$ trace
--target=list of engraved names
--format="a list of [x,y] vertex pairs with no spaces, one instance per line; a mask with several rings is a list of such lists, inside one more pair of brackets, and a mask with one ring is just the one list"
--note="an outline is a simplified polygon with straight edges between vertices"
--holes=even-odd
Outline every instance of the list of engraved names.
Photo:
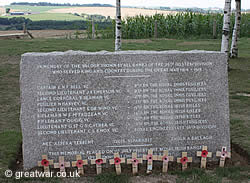
[[[94,150],[81,150],[77,149],[66,152],[54,151],[50,151],[49,155],[67,155],[72,156],[80,153],[89,157],[94,157],[95,153],[99,151],[111,154],[115,152],[128,153],[134,151],[140,153],[144,153],[150,148],[157,150],[163,150],[165,149],[175,151],[195,149],[199,150],[201,145],[193,146],[187,144],[202,141],[212,141],[214,136],[204,131],[216,129],[216,124],[212,122],[204,115],[208,100],[208,93],[209,83],[203,78],[195,77],[191,80],[185,80],[185,75],[200,75],[209,71],[213,66],[213,62],[185,62],[173,62],[133,63],[129,62],[113,63],[71,64],[38,64],[37,70],[49,72],[52,77],[61,77],[67,75],[72,77],[79,76],[87,78],[97,78],[96,81],[110,84],[107,85],[103,84],[95,85],[88,81],[66,83],[60,82],[52,82],[49,84],[37,84],[36,88],[37,126],[36,131],[37,135],[41,137],[49,135],[53,137],[59,135],[62,139],[68,135],[75,136],[75,140],[68,140],[42,141],[41,146],[67,146],[71,147],[76,146],[94,146],[97,142],[96,136],[108,135],[116,137],[110,142],[103,142],[104,147]],[[161,134],[169,134],[169,138],[166,140],[169,145],[165,145],[153,146],[161,137],[157,135],[149,136],[154,133]],[[156,75],[161,76],[166,79],[154,79]],[[122,119],[123,124],[117,123],[114,119],[118,120]],[[182,133],[191,130],[196,133]],[[128,81],[124,85],[123,80]],[[198,133],[200,130],[205,133]]]

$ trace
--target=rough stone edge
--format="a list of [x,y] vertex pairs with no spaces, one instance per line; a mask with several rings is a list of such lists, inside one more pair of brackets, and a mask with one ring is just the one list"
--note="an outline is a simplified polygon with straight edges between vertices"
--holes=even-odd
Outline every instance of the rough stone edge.
[[189,54],[196,53],[209,53],[226,54],[218,51],[211,51],[199,50],[181,51],[177,50],[159,51],[154,51],[136,50],[123,51],[113,52],[105,51],[105,50],[97,52],[76,51],[70,50],[68,51],[64,52],[49,52],[45,53],[37,52],[31,52],[23,54],[22,57],[31,56],[54,56],[73,55],[124,55],[128,54],[132,55],[137,54],[182,54],[191,53]]

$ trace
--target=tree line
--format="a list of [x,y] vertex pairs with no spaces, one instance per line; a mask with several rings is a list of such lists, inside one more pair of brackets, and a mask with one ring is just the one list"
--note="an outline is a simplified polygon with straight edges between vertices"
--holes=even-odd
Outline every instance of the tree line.
[[77,4],[63,3],[65,4],[57,3],[41,2],[36,3],[22,2],[14,2],[9,5],[18,5],[33,6],[71,6],[86,7],[113,7],[112,5],[108,4],[101,4],[97,3],[89,4]]
[[[31,30],[44,30],[48,29],[63,30],[86,30],[88,27],[88,21],[77,20],[73,21],[56,21],[52,20],[32,21],[32,20],[22,17],[15,17],[11,18],[0,18],[0,30],[22,30],[23,28],[23,24],[25,23],[28,29]],[[113,24],[111,23],[113,22],[106,20],[97,22],[98,24],[98,29],[105,29]]]

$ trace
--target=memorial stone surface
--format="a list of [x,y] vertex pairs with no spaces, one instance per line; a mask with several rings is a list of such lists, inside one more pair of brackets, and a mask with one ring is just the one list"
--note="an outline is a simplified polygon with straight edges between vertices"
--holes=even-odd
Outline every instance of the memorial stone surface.
[[95,159],[96,153],[101,153],[104,158],[113,158],[113,154],[118,152],[121,157],[131,158],[132,152],[137,152],[138,158],[152,149],[156,155],[164,152],[162,150],[168,150],[170,156],[180,157],[182,152],[188,152],[188,155],[193,157],[193,161],[199,162],[200,158],[196,156],[196,151],[200,151],[203,145],[208,147],[209,151],[213,152],[212,161],[216,159],[214,153],[223,146],[230,148],[229,115],[227,67],[227,55],[219,52],[195,51],[182,52],[178,51],[146,51],[98,52],[94,53],[77,51],[69,51],[65,52],[39,53],[27,53],[22,56],[20,69],[21,101],[21,121],[23,140],[24,169],[35,167],[43,154],[48,155],[49,159],[57,161],[59,156],[65,156],[65,161],[73,161],[78,153],[85,159]]

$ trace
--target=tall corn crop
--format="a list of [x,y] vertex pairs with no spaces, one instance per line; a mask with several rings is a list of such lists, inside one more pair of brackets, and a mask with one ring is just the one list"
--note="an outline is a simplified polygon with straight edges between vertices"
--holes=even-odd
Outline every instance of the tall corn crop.
[[[214,20],[216,23],[216,29],[217,37],[221,37],[222,32],[223,20],[223,14],[206,14],[187,12],[185,13],[178,13],[174,15],[168,14],[170,15],[157,14],[150,16],[146,16],[140,15],[133,17],[128,17],[122,20],[122,35],[123,39],[136,39],[153,38],[155,35],[155,30],[157,30],[157,38],[187,38],[191,37],[204,38],[213,38],[213,30]],[[250,37],[250,14],[242,14],[241,29],[240,37]],[[234,21],[234,16],[232,16],[231,21],[231,30],[233,29]],[[157,26],[157,29],[154,27]]]

